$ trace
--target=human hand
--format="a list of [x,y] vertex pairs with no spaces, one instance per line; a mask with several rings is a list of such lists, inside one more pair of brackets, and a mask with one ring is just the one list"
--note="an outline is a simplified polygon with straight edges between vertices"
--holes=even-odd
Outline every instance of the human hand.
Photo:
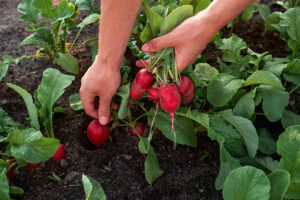
[[[120,73],[119,66],[123,63],[119,62],[113,66],[102,61],[98,56],[92,65],[87,71],[81,80],[80,97],[81,95],[82,104],[85,110],[86,114],[94,118],[98,119],[100,124],[105,125],[109,122],[110,110],[111,101],[119,87],[121,78]],[[99,96],[100,100],[99,106],[95,105],[96,100]]]
[[[218,30],[211,21],[205,11],[203,11],[198,14],[185,20],[185,21],[173,30],[167,34],[152,40],[142,46],[142,50],[145,52],[155,52],[162,49],[172,47],[175,49],[176,62],[179,72],[183,71],[187,66],[193,64],[196,59],[201,53],[214,36]],[[143,63],[141,62],[136,64],[142,68]]]

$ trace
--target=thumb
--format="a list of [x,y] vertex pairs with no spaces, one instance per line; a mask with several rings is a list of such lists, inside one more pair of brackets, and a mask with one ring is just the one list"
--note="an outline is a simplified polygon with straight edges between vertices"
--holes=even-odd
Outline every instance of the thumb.
[[142,46],[142,51],[147,52],[155,52],[166,48],[171,47],[173,46],[173,42],[174,40],[172,36],[172,33],[169,33],[165,35],[151,40]]
[[112,98],[100,98],[100,102],[98,110],[99,123],[102,125],[106,125],[109,121],[110,113],[110,107]]

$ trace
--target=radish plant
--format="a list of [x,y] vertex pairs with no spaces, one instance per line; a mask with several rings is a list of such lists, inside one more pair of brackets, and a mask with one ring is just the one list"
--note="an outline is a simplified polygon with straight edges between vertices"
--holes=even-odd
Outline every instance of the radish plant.
[[59,140],[51,138],[47,138],[43,137],[40,131],[33,128],[26,128],[22,125],[18,123],[13,121],[1,107],[0,110],[0,143],[5,151],[0,150],[0,174],[1,180],[0,199],[9,199],[9,194],[22,194],[23,190],[16,186],[10,186],[9,181],[14,178],[15,171],[20,167],[24,167],[28,164],[32,165],[49,160],[55,153],[59,145]]
[[[31,24],[26,27],[26,31],[33,33],[31,34],[20,43],[20,46],[33,44],[42,47],[33,55],[28,56],[26,55],[14,59],[8,56],[4,57],[0,64],[0,81],[6,72],[9,65],[14,62],[16,63],[20,60],[26,58],[48,58],[52,59],[53,63],[59,65],[66,71],[70,73],[77,74],[79,73],[79,65],[77,60],[74,56],[70,54],[72,49],[78,38],[82,30],[88,25],[99,21],[99,11],[94,10],[92,1],[83,0],[79,1],[71,0],[69,3],[67,0],[63,0],[56,6],[53,5],[52,0],[23,0],[18,6],[18,10],[22,15],[19,19],[24,22]],[[80,14],[80,10],[90,10],[92,11],[82,22],[77,25],[75,21]],[[70,30],[75,28],[79,28],[78,33],[73,41],[68,41],[68,37],[70,33]]]

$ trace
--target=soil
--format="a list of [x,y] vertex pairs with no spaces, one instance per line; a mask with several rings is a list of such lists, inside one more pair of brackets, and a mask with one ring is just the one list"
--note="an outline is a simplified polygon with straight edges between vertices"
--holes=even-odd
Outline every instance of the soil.
[[[84,73],[91,64],[91,47],[78,45],[72,53],[80,61],[80,72],[73,83],[59,100],[58,104],[66,109],[67,115],[57,115],[54,120],[55,136],[65,145],[66,153],[66,159],[56,162],[49,161],[39,164],[36,169],[20,168],[12,184],[23,188],[25,192],[22,196],[15,196],[14,199],[25,200],[80,200],[85,199],[84,192],[81,181],[82,174],[86,174],[101,183],[108,199],[162,199],[167,200],[176,199],[203,200],[222,199],[221,192],[215,190],[214,184],[219,168],[219,148],[216,142],[212,141],[205,135],[198,135],[198,148],[191,148],[180,145],[173,151],[173,144],[159,133],[155,134],[152,144],[157,154],[160,165],[165,172],[152,186],[147,185],[144,175],[144,166],[145,156],[139,153],[137,147],[138,139],[132,136],[126,128],[116,129],[111,133],[109,141],[99,148],[95,148],[88,140],[86,136],[86,127],[92,119],[80,112],[73,111],[69,106],[68,99],[71,94],[78,92],[80,85],[80,80]],[[26,107],[20,96],[6,86],[8,82],[21,86],[32,94],[42,79],[42,72],[49,67],[60,69],[49,60],[43,59],[26,59],[17,64],[12,64],[6,76],[0,84],[0,105],[14,120],[24,124],[29,125],[26,119],[28,117]],[[35,54],[37,47],[33,46],[22,46],[17,48],[19,43],[30,34],[24,30],[26,24],[17,19],[20,15],[16,10],[18,3],[22,0],[1,0],[0,37],[0,56],[9,55],[16,57],[23,55]],[[238,24],[234,29],[234,33],[243,38],[251,47],[255,51],[259,53],[266,51],[270,52],[273,56],[284,56],[288,53],[284,51],[284,42],[280,40],[278,33],[268,33],[264,36],[261,35],[263,23],[257,14],[251,21]],[[216,59],[223,54],[210,43],[203,53],[209,63],[213,66],[218,67]],[[81,44],[85,40],[96,37],[98,29],[96,25],[91,25],[83,31],[77,44]],[[53,180],[53,173],[60,177],[60,180]],[[224,35],[228,34],[228,29],[223,29]],[[71,37],[75,36],[77,30],[74,30]],[[87,15],[83,11],[81,16]]]

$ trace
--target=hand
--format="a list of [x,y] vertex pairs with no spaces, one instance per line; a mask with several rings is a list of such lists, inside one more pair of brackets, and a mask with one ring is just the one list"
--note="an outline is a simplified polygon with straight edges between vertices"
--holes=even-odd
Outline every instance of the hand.
[[[175,50],[176,62],[178,69],[181,73],[187,66],[193,64],[196,59],[201,53],[214,36],[218,30],[217,29],[211,21],[205,11],[203,11],[196,15],[187,19],[181,24],[173,30],[167,34],[160,37],[154,39],[143,45],[142,50],[145,52],[155,52],[162,49],[170,47],[174,47]],[[138,65],[143,63],[137,63]]]
[[[100,124],[105,125],[109,122],[110,110],[111,101],[119,87],[121,78],[120,75],[120,67],[122,63],[120,62],[114,66],[110,66],[110,64],[105,64],[98,56],[92,65],[81,79],[81,84],[80,93],[83,107],[84,107],[86,114],[94,118],[98,119]],[[98,107],[95,102],[99,96],[100,102]]]

